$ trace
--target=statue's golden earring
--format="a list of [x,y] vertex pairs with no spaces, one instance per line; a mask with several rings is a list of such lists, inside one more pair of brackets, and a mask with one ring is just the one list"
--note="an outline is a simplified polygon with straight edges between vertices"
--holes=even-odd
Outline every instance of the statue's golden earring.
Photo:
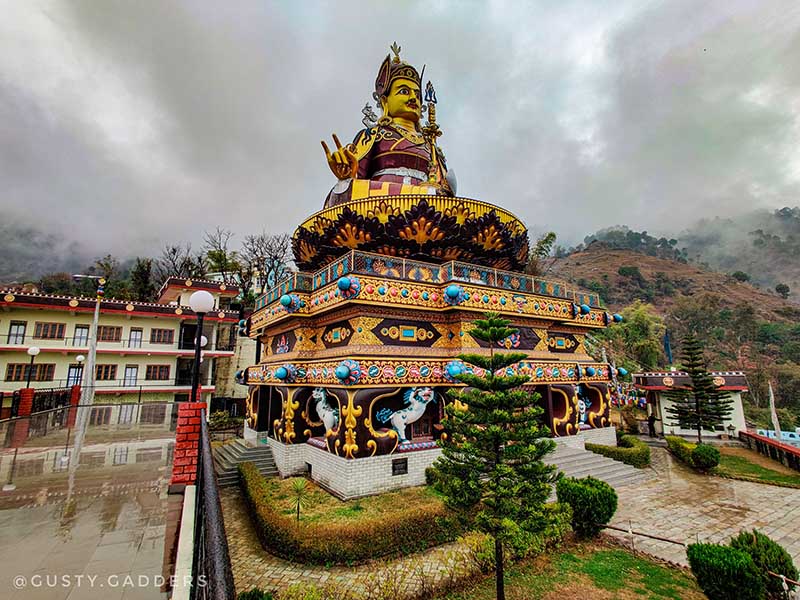
[[382,112],[382,116],[378,120],[378,125],[382,126],[386,126],[392,123],[391,117],[388,114],[388,104],[387,100],[385,96],[381,96],[379,100]]

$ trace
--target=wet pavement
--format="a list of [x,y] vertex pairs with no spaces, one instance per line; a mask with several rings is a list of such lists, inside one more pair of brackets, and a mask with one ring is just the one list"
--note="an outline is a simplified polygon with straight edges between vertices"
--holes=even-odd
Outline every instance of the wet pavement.
[[[800,490],[698,474],[676,461],[663,448],[652,448],[653,467],[659,475],[644,483],[618,489],[619,505],[611,524],[617,527],[639,531],[685,543],[697,541],[723,543],[743,530],[758,529],[782,545],[792,556],[796,564],[800,564]],[[635,548],[678,564],[687,565],[684,546],[634,536]],[[607,530],[609,534],[629,542],[631,537],[624,533]]]
[[176,500],[166,495],[175,443],[170,418],[171,406],[160,410],[150,408],[148,415],[113,419],[113,413],[102,407],[87,409],[86,435],[80,439],[67,415],[50,414],[46,423],[28,423],[21,433],[18,420],[15,432],[8,422],[0,423],[0,438],[5,441],[0,460],[0,560],[0,598],[14,600],[79,600],[97,598],[116,600],[165,598],[163,573],[170,558],[168,549],[165,561],[165,542],[168,510]]

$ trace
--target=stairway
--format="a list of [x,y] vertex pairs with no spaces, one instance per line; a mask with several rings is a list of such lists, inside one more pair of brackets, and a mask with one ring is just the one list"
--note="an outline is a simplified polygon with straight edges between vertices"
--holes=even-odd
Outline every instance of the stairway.
[[213,452],[218,484],[221,487],[233,486],[239,483],[238,465],[243,462],[251,462],[255,464],[261,474],[266,477],[277,476],[278,472],[273,457],[271,448],[267,445],[263,445],[252,447],[246,445],[243,440],[238,439],[233,442],[214,448]]
[[568,477],[582,478],[589,475],[606,482],[615,488],[647,481],[652,477],[652,472],[649,468],[639,469],[623,463],[589,451],[579,447],[575,447],[564,444],[558,444],[557,449],[545,458],[545,463],[554,464]]

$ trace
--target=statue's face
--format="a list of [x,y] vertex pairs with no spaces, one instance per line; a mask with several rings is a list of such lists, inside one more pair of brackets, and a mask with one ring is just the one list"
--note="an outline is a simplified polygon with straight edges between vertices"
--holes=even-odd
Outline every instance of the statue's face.
[[392,84],[389,90],[386,100],[386,113],[391,117],[401,117],[415,122],[419,122],[421,115],[422,100],[421,91],[419,85],[413,81],[406,79],[396,79]]

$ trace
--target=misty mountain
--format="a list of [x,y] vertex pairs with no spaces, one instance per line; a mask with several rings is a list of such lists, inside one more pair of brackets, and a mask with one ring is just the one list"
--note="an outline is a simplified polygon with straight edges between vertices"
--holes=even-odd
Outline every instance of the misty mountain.
[[76,241],[65,238],[62,234],[46,231],[34,226],[6,220],[0,223],[0,282],[6,283],[36,280],[44,274],[58,271],[77,272],[95,258]]
[[688,258],[712,269],[728,273],[740,271],[748,275],[752,282],[773,291],[777,284],[786,284],[794,293],[789,297],[796,300],[800,295],[800,207],[786,207],[775,211],[758,210],[735,217],[725,218],[704,219],[678,235],[679,244]]

